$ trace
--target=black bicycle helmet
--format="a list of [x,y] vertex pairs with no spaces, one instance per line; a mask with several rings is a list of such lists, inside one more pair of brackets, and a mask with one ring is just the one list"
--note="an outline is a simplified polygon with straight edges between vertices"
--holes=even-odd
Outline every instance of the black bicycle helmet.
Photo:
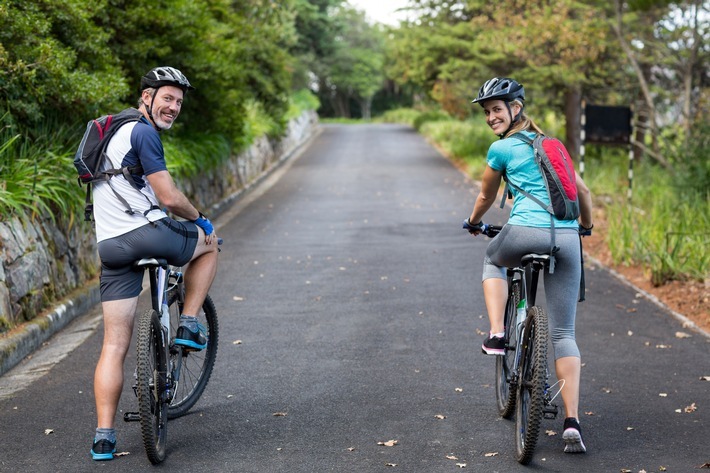
[[151,70],[141,78],[141,91],[147,88],[157,88],[168,85],[181,88],[185,92],[194,89],[181,71],[172,67],[165,66],[163,67],[157,67]]
[[515,80],[508,78],[494,78],[485,82],[483,86],[479,90],[477,98],[472,101],[472,103],[480,103],[482,107],[484,101],[493,99],[505,101],[507,103],[517,99],[524,103],[525,95],[523,86]]

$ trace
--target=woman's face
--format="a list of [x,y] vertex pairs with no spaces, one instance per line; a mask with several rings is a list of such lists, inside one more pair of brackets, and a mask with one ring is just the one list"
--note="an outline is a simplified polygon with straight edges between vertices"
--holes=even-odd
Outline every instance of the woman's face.
[[487,124],[491,127],[492,131],[497,135],[504,134],[509,127],[512,121],[512,116],[516,116],[520,111],[520,106],[516,104],[512,104],[509,111],[504,101],[500,100],[489,100],[483,103],[483,106]]

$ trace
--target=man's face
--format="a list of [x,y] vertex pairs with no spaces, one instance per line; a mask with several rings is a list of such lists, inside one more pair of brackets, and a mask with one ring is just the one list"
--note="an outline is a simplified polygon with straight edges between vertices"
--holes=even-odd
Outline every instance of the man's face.
[[183,100],[183,90],[177,87],[171,86],[161,86],[157,91],[153,100],[147,91],[144,91],[143,99],[146,107],[149,107],[152,101],[152,116],[157,126],[164,130],[166,130],[170,128],[180,112]]

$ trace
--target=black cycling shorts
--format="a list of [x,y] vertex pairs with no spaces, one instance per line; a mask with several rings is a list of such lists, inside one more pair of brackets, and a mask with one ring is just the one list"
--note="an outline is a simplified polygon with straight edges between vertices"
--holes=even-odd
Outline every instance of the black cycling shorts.
[[99,242],[98,250],[101,261],[100,292],[102,302],[137,297],[142,289],[143,271],[137,271],[133,269],[133,263],[143,258],[165,258],[171,265],[178,266],[185,265],[191,260],[198,242],[199,233],[194,223],[177,221],[169,218],[165,218],[152,223],[150,223],[122,235]]

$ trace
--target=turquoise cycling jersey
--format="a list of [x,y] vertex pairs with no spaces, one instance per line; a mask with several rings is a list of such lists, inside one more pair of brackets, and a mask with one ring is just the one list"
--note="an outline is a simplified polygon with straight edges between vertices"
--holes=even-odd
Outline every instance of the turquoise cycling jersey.
[[[550,202],[546,188],[538,167],[534,160],[533,148],[528,144],[517,138],[507,138],[495,142],[490,146],[487,156],[487,164],[494,170],[505,173],[509,181],[547,204]],[[550,214],[538,204],[512,188],[510,188],[514,197],[513,204],[508,224],[532,227],[544,227],[549,228],[551,225]],[[577,220],[559,220],[553,217],[555,221],[555,228],[578,228]],[[533,138],[535,133],[524,131],[525,134]]]

